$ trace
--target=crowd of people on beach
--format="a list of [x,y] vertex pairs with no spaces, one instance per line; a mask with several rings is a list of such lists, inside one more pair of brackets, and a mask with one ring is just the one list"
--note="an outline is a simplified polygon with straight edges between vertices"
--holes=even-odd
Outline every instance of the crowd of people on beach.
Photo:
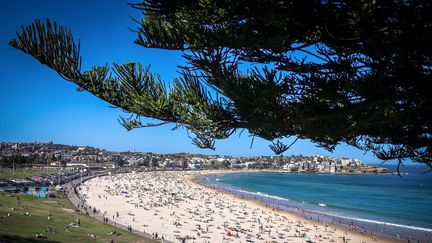
[[359,232],[323,222],[313,221],[304,218],[281,210],[269,204],[265,205],[228,194],[214,188],[209,188],[194,182],[193,178],[200,176],[204,172],[194,172],[166,171],[164,172],[146,172],[110,175],[91,179],[82,184],[76,191],[82,200],[80,207],[84,207],[86,212],[91,212],[102,215],[104,223],[110,221],[127,226],[128,231],[138,231],[146,233],[153,239],[177,242],[288,242],[369,242],[374,241],[385,242],[387,240]]

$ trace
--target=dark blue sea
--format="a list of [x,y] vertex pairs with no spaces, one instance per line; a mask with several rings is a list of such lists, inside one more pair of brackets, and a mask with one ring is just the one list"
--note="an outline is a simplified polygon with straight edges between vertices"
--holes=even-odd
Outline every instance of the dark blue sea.
[[[405,166],[400,169],[404,176],[392,175],[353,175],[331,174],[305,174],[264,172],[248,173],[235,173],[212,176],[205,179],[207,184],[245,195],[258,200],[263,200],[293,212],[301,210],[302,214],[308,215],[312,218],[320,218],[326,221],[337,221],[342,224],[350,224],[354,223],[372,231],[389,235],[399,234],[406,237],[411,237],[428,242],[432,234],[432,173],[422,173],[428,170],[427,167],[415,166]],[[391,171],[395,171],[396,166],[387,166]]]

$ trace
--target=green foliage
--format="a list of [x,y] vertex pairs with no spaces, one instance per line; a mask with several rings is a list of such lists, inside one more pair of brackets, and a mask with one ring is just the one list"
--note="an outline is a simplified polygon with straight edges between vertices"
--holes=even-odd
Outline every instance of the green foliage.
[[16,168],[25,167],[32,166],[30,165],[36,164],[37,160],[38,159],[34,156],[26,156],[18,155],[6,156],[2,155],[1,157],[0,155],[0,166],[3,167],[8,168],[12,168],[14,164]]
[[125,163],[125,161],[123,160],[121,160],[117,162],[118,166],[120,166],[120,167],[124,165]]
[[[10,44],[34,57],[57,72],[63,77],[104,100],[132,114],[119,120],[128,129],[160,125],[172,122],[191,131],[193,143],[202,148],[214,148],[214,140],[227,138],[239,129],[246,129],[253,135],[272,141],[291,136],[310,140],[331,151],[342,142],[373,153],[383,160],[396,159],[410,159],[432,166],[431,146],[432,142],[432,95],[432,47],[432,3],[426,0],[410,1],[319,1],[315,0],[297,1],[230,1],[208,0],[190,1],[144,0],[131,6],[143,12],[144,17],[140,22],[136,43],[144,47],[181,50],[188,64],[179,70],[180,76],[174,80],[172,89],[168,89],[158,75],[136,63],[98,67],[82,72],[79,45],[74,42],[71,32],[55,23],[37,21],[22,30]],[[277,142],[270,147],[279,155],[289,147]],[[151,117],[163,122],[155,124],[143,124],[139,117]]]
[[290,147],[286,145],[279,140],[277,140],[277,141],[269,145],[270,149],[272,149],[275,153],[275,154],[280,155],[284,154],[282,153],[288,150],[289,148]]

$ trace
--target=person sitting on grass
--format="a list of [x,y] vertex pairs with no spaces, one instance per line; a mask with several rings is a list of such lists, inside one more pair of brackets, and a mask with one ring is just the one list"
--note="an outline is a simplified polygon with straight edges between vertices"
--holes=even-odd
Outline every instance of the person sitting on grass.
[[80,222],[79,218],[76,218],[74,222],[70,223],[69,226],[76,227],[80,227]]
[[107,235],[112,235],[119,236],[122,234],[115,231],[110,231],[112,232],[107,233]]
[[39,239],[47,239],[47,237],[40,233],[36,233],[34,236],[34,238]]
[[47,232],[52,233],[56,233],[55,229],[50,227],[47,227],[46,233]]

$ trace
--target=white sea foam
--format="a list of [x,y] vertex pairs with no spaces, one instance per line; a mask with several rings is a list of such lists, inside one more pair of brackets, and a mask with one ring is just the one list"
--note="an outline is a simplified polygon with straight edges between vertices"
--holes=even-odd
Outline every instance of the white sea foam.
[[352,220],[363,222],[371,223],[376,224],[388,226],[391,226],[404,228],[417,230],[421,231],[432,232],[432,229],[428,228],[412,226],[408,225],[404,225],[393,223],[385,222],[381,221],[373,220],[366,219],[353,217],[343,216],[335,214],[327,213],[322,213],[329,216],[331,216]]
[[269,195],[269,194],[261,192],[255,192],[243,190],[238,189],[234,189],[235,191],[246,194],[255,195],[256,195],[267,198],[281,200],[286,201],[290,201],[289,199],[280,197],[278,196]]

